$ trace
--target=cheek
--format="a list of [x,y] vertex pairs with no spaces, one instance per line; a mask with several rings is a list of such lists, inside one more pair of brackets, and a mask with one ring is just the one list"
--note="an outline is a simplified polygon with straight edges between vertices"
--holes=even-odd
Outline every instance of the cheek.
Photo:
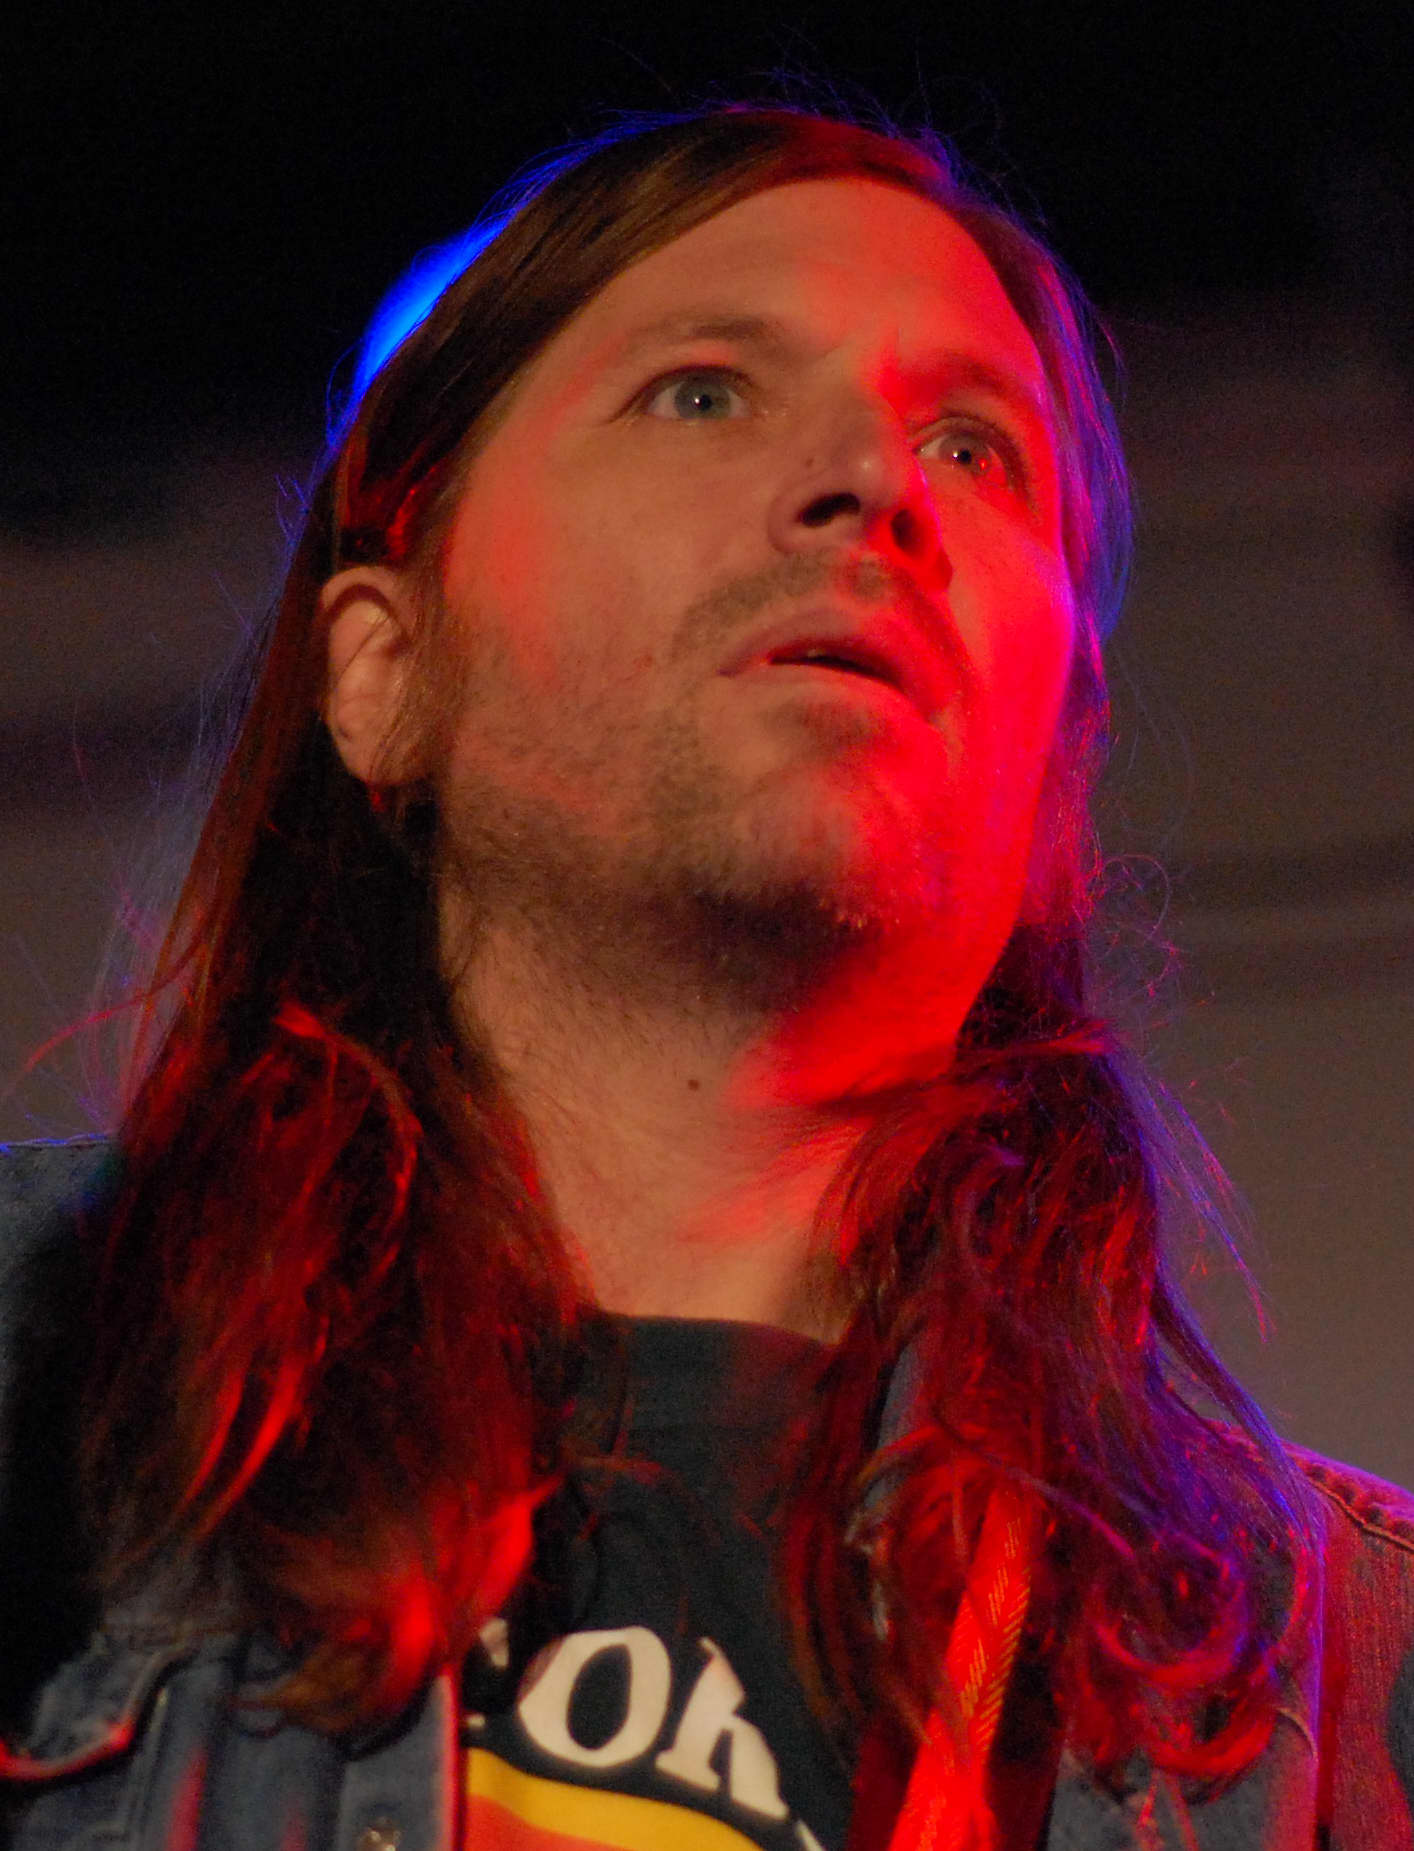
[[543,501],[543,482],[520,482],[507,473],[496,482],[495,492],[467,498],[459,512],[445,553],[443,579],[447,608],[456,621],[471,669],[491,685],[506,685],[555,697],[574,677],[574,663],[594,629],[585,619],[585,607],[593,598],[572,527]]
[[550,690],[612,685],[651,665],[670,639],[674,618],[700,591],[713,548],[700,542],[701,512],[664,506],[681,489],[674,482],[643,485],[573,470],[519,471],[502,466],[481,485],[473,481],[453,524],[444,560],[444,585],[449,607],[468,623],[472,656],[492,650],[521,683]]
[[961,595],[955,599],[964,642],[973,658],[979,686],[999,734],[1023,751],[1028,744],[1049,746],[1070,674],[1077,629],[1073,592],[1064,562],[1053,549],[1038,542],[1018,542],[1014,534],[982,537],[976,555],[983,563],[965,612]]
[[1076,621],[1068,576],[1039,558],[1031,571],[1017,575],[998,601],[977,658],[977,697],[986,719],[977,736],[986,765],[987,789],[982,799],[989,813],[988,835],[997,849],[1009,843],[1016,859],[1028,853],[1036,807],[1051,756],[1069,681],[1075,645]]
[[1069,585],[1056,585],[1052,597],[1034,612],[1034,622],[1015,638],[1011,659],[999,669],[1010,686],[1010,701],[1016,716],[1017,743],[1039,765],[1048,753],[1060,716],[1074,656],[1076,620]]

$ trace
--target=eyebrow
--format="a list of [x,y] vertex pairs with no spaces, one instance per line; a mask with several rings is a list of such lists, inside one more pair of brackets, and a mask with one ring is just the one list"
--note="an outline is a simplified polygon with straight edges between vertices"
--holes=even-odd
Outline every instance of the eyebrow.
[[758,315],[689,310],[671,313],[633,329],[615,356],[629,361],[646,348],[695,339],[717,339],[781,354],[795,347],[777,321]]
[[1052,430],[1056,424],[1055,412],[1049,394],[1039,394],[1027,380],[1010,369],[1001,368],[967,353],[951,353],[937,370],[947,384],[984,391]]
[[[777,320],[759,315],[686,310],[665,315],[632,330],[614,356],[616,363],[629,363],[647,349],[692,340],[716,340],[748,347],[779,357],[799,351],[800,343],[792,339]],[[1055,424],[1055,412],[1049,394],[1040,394],[1018,373],[966,352],[946,351],[924,370],[942,384],[984,391],[1052,430]]]

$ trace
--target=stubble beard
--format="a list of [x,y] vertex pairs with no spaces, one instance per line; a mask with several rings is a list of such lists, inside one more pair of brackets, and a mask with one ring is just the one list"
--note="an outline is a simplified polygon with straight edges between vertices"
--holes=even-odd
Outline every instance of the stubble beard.
[[[916,899],[917,869],[894,870],[873,863],[853,838],[859,823],[775,803],[764,791],[743,798],[690,737],[671,731],[660,742],[638,798],[633,824],[615,839],[587,828],[572,809],[534,802],[464,773],[443,797],[439,875],[461,921],[461,956],[474,958],[477,942],[492,926],[520,936],[543,962],[602,998],[734,1019],[745,1026],[804,1005],[847,964],[878,954],[905,925]],[[593,789],[594,770],[586,763],[581,772]]]
[[[474,958],[477,938],[494,925],[523,936],[541,956],[608,998],[680,1005],[754,1020],[802,1005],[846,963],[879,953],[902,930],[918,931],[921,911],[943,905],[935,854],[890,826],[891,850],[878,858],[867,847],[860,791],[800,796],[787,769],[776,786],[746,792],[716,760],[688,719],[674,710],[630,721],[602,690],[590,694],[561,729],[521,704],[491,627],[471,622],[461,636],[476,639],[457,676],[460,736],[491,741],[490,755],[458,757],[446,732],[448,775],[439,798],[438,878],[460,917],[461,957]],[[711,592],[682,615],[670,659],[734,636],[776,597],[805,595],[839,579],[828,559],[797,557]],[[867,729],[836,712],[804,751],[804,776],[815,785],[866,779]],[[880,596],[888,582],[881,569],[855,567],[847,575],[855,594]],[[581,799],[590,793],[596,813],[591,827]],[[495,775],[492,765],[515,768],[510,780]]]

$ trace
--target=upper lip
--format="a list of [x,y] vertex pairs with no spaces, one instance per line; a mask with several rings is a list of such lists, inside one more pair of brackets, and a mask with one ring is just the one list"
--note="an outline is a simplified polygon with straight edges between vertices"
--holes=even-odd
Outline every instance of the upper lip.
[[862,613],[838,605],[817,607],[777,620],[749,634],[721,671],[729,676],[771,662],[802,662],[813,656],[834,658],[851,669],[881,681],[897,690],[927,719],[937,712],[944,700],[943,669],[939,651],[911,625],[889,611]]

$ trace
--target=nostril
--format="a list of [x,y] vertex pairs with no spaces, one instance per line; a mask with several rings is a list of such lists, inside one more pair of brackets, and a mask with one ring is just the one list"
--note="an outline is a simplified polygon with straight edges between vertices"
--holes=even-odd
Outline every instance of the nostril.
[[915,556],[922,553],[928,545],[929,535],[928,524],[911,508],[899,508],[891,518],[890,527],[894,542],[902,553]]
[[842,515],[857,516],[862,512],[860,499],[852,493],[836,493],[818,498],[801,511],[800,519],[803,525],[812,528],[823,527]]

